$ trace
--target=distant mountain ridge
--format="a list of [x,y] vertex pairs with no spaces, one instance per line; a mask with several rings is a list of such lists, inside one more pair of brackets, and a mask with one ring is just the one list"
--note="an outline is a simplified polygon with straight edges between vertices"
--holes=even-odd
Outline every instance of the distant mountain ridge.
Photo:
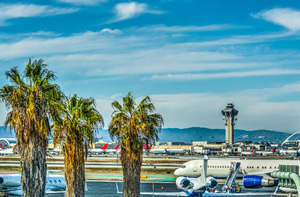
[[[225,129],[213,129],[198,127],[192,127],[190,128],[179,129],[177,128],[166,128],[162,129],[162,131],[159,135],[160,141],[184,142],[189,143],[193,141],[225,141]],[[234,134],[234,141],[241,141],[250,140],[254,142],[265,141],[269,141],[273,142],[284,141],[287,137],[291,135],[290,133],[281,132],[268,130],[258,130],[250,131],[238,129],[235,129]]]
[[[200,127],[193,127],[189,128],[185,128],[181,129],[177,128],[163,128],[159,135],[159,141],[178,142],[192,143],[192,141],[225,141],[225,129],[212,129]],[[234,137],[235,141],[241,141],[250,140],[254,142],[264,141],[279,142],[284,141],[287,137],[291,135],[290,133],[281,132],[268,130],[259,130],[249,131],[237,129],[236,128]],[[107,142],[111,142],[111,140],[108,131],[103,129],[97,132],[96,137],[100,140]],[[4,131],[4,127],[0,127],[0,138],[11,138],[15,137],[14,132],[10,133],[9,129],[5,130]]]

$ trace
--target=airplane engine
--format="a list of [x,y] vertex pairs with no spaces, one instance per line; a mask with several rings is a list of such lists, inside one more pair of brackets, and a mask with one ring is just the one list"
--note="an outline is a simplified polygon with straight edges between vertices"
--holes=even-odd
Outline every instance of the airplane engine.
[[0,177],[0,187],[7,186],[13,187],[17,187],[21,186],[20,179],[21,181],[21,176],[19,175],[16,176],[12,175],[10,176]]
[[218,183],[217,182],[215,178],[211,177],[207,177],[206,180],[206,186],[211,189],[216,187]]
[[203,190],[203,192],[205,191],[206,187],[207,187],[205,183],[204,183],[198,178],[192,178],[182,177],[178,177],[176,180],[176,185],[179,190],[188,191],[195,190],[200,191],[198,190]]
[[177,184],[178,189],[185,190],[189,190],[194,188],[194,185],[189,178],[181,178],[180,180],[180,176],[176,181],[176,186]]
[[263,187],[274,186],[276,186],[278,183],[278,181],[271,178],[264,178],[263,176],[257,175],[245,175],[243,178],[243,184],[245,188]]

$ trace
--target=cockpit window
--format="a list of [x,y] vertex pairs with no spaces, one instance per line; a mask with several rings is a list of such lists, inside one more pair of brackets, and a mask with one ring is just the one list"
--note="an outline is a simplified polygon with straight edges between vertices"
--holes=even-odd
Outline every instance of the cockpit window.
[[181,165],[180,169],[181,168],[186,168],[186,165]]

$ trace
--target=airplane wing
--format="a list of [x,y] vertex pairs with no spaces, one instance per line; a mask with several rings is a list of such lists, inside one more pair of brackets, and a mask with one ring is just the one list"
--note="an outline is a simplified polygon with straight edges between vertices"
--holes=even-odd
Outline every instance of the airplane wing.
[[183,192],[142,192],[139,194],[144,195],[159,196],[167,196],[180,197],[189,196],[189,195]]
[[[238,196],[242,197],[253,196],[271,196],[275,194],[273,193],[204,193],[199,196],[204,197],[234,197]],[[192,194],[188,194],[184,192],[142,192],[139,194],[143,195],[160,196],[168,196],[179,197],[188,196],[192,196]]]

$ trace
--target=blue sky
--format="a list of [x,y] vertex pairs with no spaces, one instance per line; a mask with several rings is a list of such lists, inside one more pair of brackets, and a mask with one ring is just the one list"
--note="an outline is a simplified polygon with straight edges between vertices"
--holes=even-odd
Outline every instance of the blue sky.
[[[149,95],[156,107],[157,111],[162,114],[165,120],[165,127],[177,127],[182,128],[196,126],[214,128],[224,128],[221,112],[228,102],[233,102],[240,112],[236,124],[237,128],[249,130],[260,129],[273,129],[279,131],[295,132],[300,128],[300,2],[295,0],[226,0],[162,0],[134,1],[100,0],[72,0],[24,1],[2,0],[0,4],[0,86],[8,84],[4,72],[17,65],[22,70],[29,59],[43,58],[50,68],[55,71],[58,77],[57,82],[67,95],[76,94],[83,97],[94,97],[97,102],[97,107],[104,117],[106,128],[109,123],[112,111],[111,101],[119,100],[130,91],[138,101],[143,97]],[[0,103],[0,124],[3,124],[6,114],[4,103]]]

